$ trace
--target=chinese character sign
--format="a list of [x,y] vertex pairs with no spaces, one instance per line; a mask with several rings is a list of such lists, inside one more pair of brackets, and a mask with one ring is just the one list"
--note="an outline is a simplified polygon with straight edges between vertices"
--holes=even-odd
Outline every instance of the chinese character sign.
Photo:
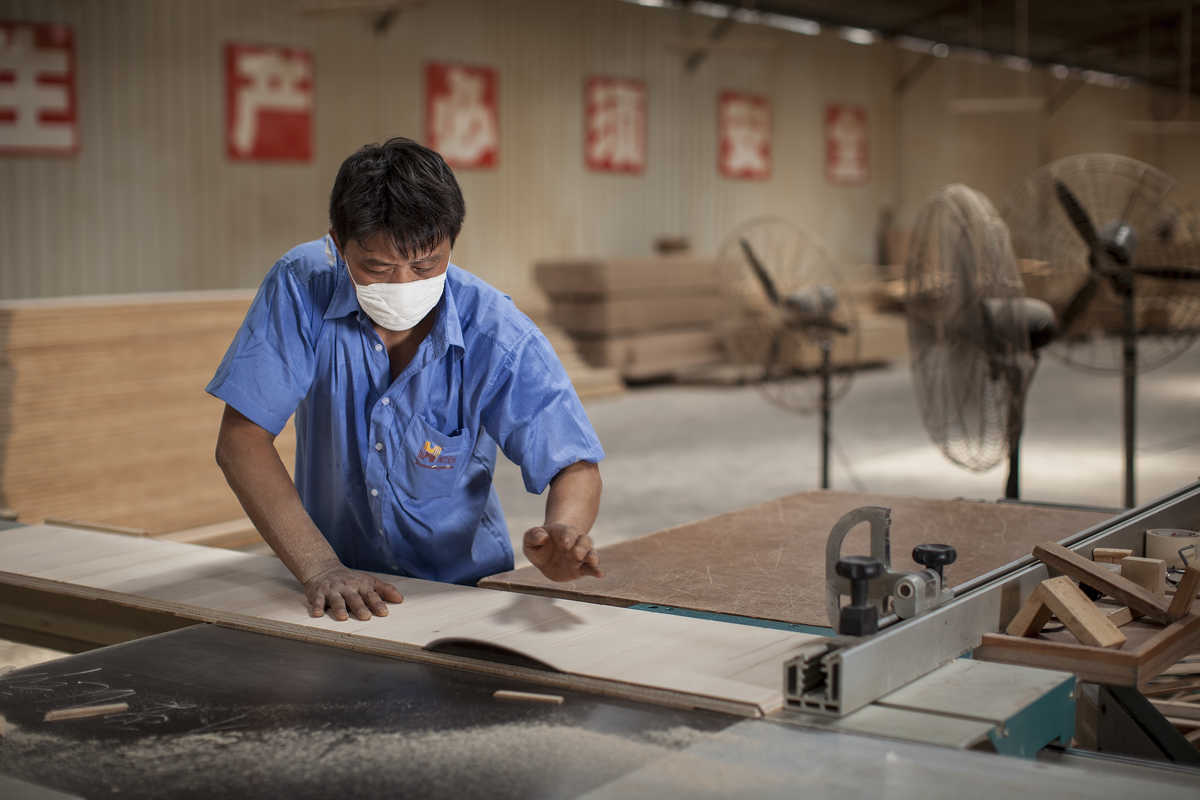
[[640,81],[602,77],[591,77],[585,85],[585,160],[589,170],[638,174],[644,171],[646,163],[646,86]]
[[312,153],[313,65],[309,52],[282,47],[227,44],[225,49],[226,71],[226,136],[228,156],[234,160],[274,160],[311,161]]
[[495,69],[453,64],[429,63],[426,69],[426,133],[429,146],[440,153],[452,167],[494,168],[498,162],[499,136],[497,102],[497,75]]
[[869,177],[867,116],[864,107],[831,104],[826,107],[825,124],[826,154],[826,176],[829,183],[848,185],[867,183]]
[[727,177],[749,179],[766,179],[770,177],[772,149],[771,140],[771,112],[769,100],[764,97],[737,92],[725,91],[718,98],[718,159],[720,172]]
[[0,153],[24,153],[71,154],[79,149],[75,72],[75,54],[72,28],[64,25],[0,22]]

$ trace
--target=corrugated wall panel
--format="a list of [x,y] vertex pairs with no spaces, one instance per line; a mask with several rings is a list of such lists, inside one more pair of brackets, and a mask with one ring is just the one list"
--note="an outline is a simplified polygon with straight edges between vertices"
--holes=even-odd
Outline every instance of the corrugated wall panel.
[[[879,213],[886,204],[898,205],[898,224],[910,224],[917,205],[936,187],[951,180],[970,182],[992,195],[1004,194],[1045,157],[1101,147],[1142,157],[1189,176],[1200,173],[1195,145],[1129,135],[1120,121],[1147,116],[1148,93],[1086,87],[1048,122],[996,117],[965,119],[948,114],[947,100],[967,93],[1014,92],[1025,75],[950,59],[938,63],[900,100],[891,87],[914,57],[888,45],[856,46],[827,33],[813,38],[756,26],[735,26],[694,73],[685,72],[686,41],[705,40],[716,21],[680,11],[643,8],[615,0],[439,0],[400,13],[384,35],[372,33],[370,13],[303,14],[303,0],[0,0],[0,19],[67,22],[75,29],[83,148],[76,158],[0,157],[0,298],[252,287],[282,251],[325,230],[327,192],[340,161],[362,143],[401,134],[423,139],[423,66],[432,59],[493,65],[500,74],[501,155],[497,170],[460,170],[469,216],[454,259],[532,306],[541,302],[529,268],[536,259],[565,256],[646,254],[658,234],[687,234],[699,254],[711,254],[736,223],[761,213],[783,214],[817,233],[847,265],[873,260]],[[224,45],[227,41],[288,45],[311,49],[315,60],[315,157],[310,164],[231,163],[224,155]],[[589,173],[583,162],[583,82],[592,73],[642,79],[649,92],[648,167],[642,176]],[[725,88],[767,93],[774,105],[774,169],[770,181],[752,182],[723,179],[716,169],[716,95]],[[869,113],[871,181],[862,187],[831,187],[824,179],[823,109],[828,102],[863,104]],[[1050,79],[1032,75],[1034,88]]]

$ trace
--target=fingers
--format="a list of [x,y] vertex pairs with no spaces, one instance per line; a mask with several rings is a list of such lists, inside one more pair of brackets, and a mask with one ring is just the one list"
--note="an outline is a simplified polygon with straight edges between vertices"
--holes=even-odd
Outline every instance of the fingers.
[[392,603],[401,603],[404,599],[402,593],[392,584],[376,579],[374,586],[374,590],[384,601]]
[[368,609],[360,592],[355,589],[351,589],[345,592],[344,597],[350,612],[357,619],[361,621],[369,620],[372,615]]
[[597,578],[603,577],[603,573],[600,569],[598,555],[592,550],[584,559],[580,566],[580,570],[581,574],[590,575]]
[[309,614],[311,617],[318,618],[324,615],[325,609],[325,595],[323,591],[318,590],[315,595],[311,598],[309,605]]
[[363,594],[367,606],[374,615],[382,617],[387,616],[388,612],[386,604],[375,590],[369,590]]
[[[586,537],[581,536],[579,531],[566,526],[556,526],[553,530],[553,536],[556,547],[564,553],[573,551],[581,539]],[[587,550],[579,556],[581,561]]]
[[345,622],[348,618],[346,606],[343,596],[340,592],[334,591],[327,598],[330,616],[336,620]]

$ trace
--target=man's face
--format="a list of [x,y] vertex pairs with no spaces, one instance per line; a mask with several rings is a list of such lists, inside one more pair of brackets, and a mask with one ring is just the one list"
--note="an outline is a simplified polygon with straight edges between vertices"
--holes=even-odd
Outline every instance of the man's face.
[[333,238],[347,264],[355,282],[360,285],[379,283],[404,283],[436,277],[444,273],[448,267],[451,249],[449,240],[445,239],[428,252],[415,254],[412,258],[406,259],[397,251],[389,237],[383,233],[377,233],[362,242],[351,240],[344,245]]

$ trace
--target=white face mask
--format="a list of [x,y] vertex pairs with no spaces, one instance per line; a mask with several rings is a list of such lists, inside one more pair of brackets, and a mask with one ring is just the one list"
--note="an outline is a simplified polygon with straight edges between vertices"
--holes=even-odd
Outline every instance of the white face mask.
[[388,330],[397,331],[410,330],[429,314],[439,301],[444,291],[446,273],[435,277],[403,283],[390,283],[382,282],[365,285],[358,285],[350,274],[359,303],[363,310],[375,323]]

